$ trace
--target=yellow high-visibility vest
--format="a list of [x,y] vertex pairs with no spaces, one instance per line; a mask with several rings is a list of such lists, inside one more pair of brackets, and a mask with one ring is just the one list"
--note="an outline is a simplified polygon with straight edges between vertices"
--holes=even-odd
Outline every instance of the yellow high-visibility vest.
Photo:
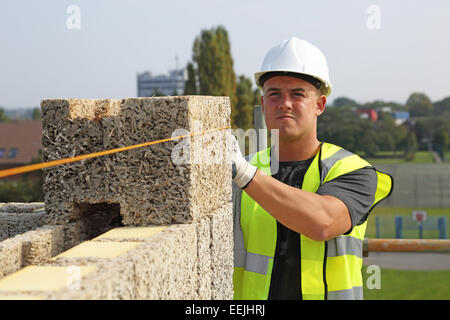
[[[354,227],[351,233],[326,241],[316,241],[300,234],[301,297],[305,300],[342,299],[362,299],[363,287],[361,270],[362,266],[362,248],[367,222]],[[268,299],[277,238],[277,221],[242,190],[240,201],[237,201],[240,206],[240,216],[235,217],[235,264],[233,277],[234,287],[234,299]],[[353,171],[366,167],[372,167],[369,163],[358,156],[344,149],[329,143],[322,143],[321,148],[305,174],[303,184],[301,189],[312,192],[316,192],[321,184]],[[391,175],[376,171],[377,177],[377,187],[372,208],[391,193],[393,184]],[[254,154],[250,162],[264,172],[270,175],[270,148]]]

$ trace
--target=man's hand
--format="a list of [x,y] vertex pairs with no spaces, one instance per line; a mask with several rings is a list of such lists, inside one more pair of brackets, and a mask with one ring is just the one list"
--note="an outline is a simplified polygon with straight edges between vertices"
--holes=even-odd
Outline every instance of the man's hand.
[[232,172],[232,177],[234,182],[243,190],[250,182],[256,174],[257,168],[249,163],[242,155],[240,150],[239,145],[235,137],[230,132],[229,137],[229,144],[231,148]]

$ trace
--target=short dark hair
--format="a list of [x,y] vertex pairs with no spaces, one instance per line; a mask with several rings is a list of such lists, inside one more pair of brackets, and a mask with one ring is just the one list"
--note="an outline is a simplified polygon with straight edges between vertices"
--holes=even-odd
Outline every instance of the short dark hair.
[[259,79],[259,84],[262,89],[264,82],[271,78],[275,76],[287,76],[294,77],[299,79],[304,80],[310,83],[319,90],[322,91],[322,81],[314,77],[309,75],[292,72],[279,71],[276,71],[272,72],[268,72],[263,74]]

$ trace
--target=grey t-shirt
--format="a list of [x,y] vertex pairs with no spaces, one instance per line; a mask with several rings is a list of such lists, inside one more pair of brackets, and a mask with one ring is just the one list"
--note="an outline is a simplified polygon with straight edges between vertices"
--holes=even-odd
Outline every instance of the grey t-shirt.
[[[270,288],[268,299],[301,299],[300,258],[300,235],[294,231],[277,222],[277,240]],[[374,169],[369,167],[353,171],[323,184],[318,188],[317,193],[321,195],[331,195],[341,200],[348,208],[352,224],[351,228],[346,234],[350,233],[354,227],[363,223],[367,219],[370,208],[373,202],[377,184],[377,176]],[[279,162],[279,171],[273,176],[278,180],[291,186],[301,188],[304,176],[314,158],[302,161],[284,162]]]

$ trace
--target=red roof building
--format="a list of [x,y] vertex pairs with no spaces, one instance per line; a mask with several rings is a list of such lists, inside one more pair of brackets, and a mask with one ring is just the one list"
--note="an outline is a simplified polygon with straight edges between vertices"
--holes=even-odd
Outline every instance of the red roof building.
[[377,122],[378,118],[378,116],[377,112],[373,109],[356,109],[357,113],[363,118],[370,119],[373,123]]
[[32,159],[37,157],[41,147],[42,129],[42,125],[41,121],[16,121],[12,122],[0,123],[0,170],[29,164]]

